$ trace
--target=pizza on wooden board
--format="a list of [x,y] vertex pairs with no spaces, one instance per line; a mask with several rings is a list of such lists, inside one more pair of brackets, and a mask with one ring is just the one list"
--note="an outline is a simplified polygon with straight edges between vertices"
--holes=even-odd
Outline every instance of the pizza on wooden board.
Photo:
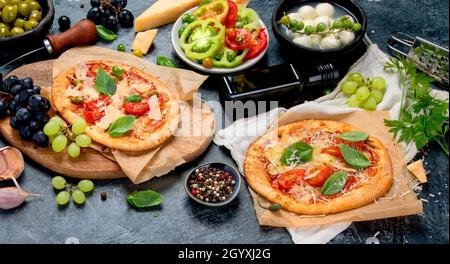
[[271,202],[279,204],[284,209],[297,214],[316,215],[323,215],[335,213],[357,208],[373,202],[390,190],[393,181],[391,161],[388,152],[379,140],[363,132],[348,124],[336,121],[314,120],[305,120],[288,124],[273,130],[261,137],[249,147],[244,164],[244,171],[247,182],[251,188]]
[[175,97],[162,81],[139,69],[125,64],[108,61],[88,61],[69,68],[57,75],[53,82],[51,99],[58,112],[71,124],[81,117],[89,124],[85,132],[95,141],[110,148],[126,151],[142,151],[156,147],[171,137],[178,126],[180,109]]

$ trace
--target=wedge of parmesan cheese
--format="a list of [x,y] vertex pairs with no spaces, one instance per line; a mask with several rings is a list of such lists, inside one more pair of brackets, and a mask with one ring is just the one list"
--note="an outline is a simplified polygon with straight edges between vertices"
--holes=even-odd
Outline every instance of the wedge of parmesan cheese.
[[156,36],[158,30],[156,29],[152,29],[146,31],[137,33],[137,34],[134,41],[132,45],[132,50],[141,50],[145,56],[147,54]]
[[125,77],[117,84],[117,88],[116,92],[111,98],[111,104],[116,107],[119,108],[123,103],[124,97],[128,96],[129,89],[128,82],[127,78]]
[[103,129],[108,129],[111,124],[124,115],[120,110],[111,105],[108,105],[105,110],[105,114],[101,120],[96,123],[97,126]]
[[148,8],[147,10],[135,19],[134,28],[135,32],[139,32],[158,27],[167,24],[175,22],[180,15],[192,8],[196,6],[204,0],[159,0]]
[[158,98],[156,95],[154,95],[149,98],[148,103],[150,110],[148,114],[148,116],[150,119],[158,121],[162,119],[162,115]]
[[85,99],[96,99],[98,98],[100,94],[94,87],[90,86],[85,86],[81,91]]
[[133,84],[132,83],[131,88],[136,90],[141,93],[146,93],[152,89],[152,84],[144,83],[136,83],[138,84]]
[[422,183],[426,183],[427,181],[426,171],[425,171],[422,160],[418,160],[414,162],[408,165],[407,164],[407,169]]

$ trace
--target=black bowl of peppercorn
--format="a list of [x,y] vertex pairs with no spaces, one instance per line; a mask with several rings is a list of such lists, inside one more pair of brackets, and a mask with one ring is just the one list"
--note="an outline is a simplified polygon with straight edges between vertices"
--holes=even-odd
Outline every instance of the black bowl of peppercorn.
[[214,207],[221,206],[228,204],[237,197],[241,184],[241,177],[239,172],[232,166],[224,163],[215,162],[201,165],[189,172],[185,180],[185,190],[189,197],[190,197],[195,201],[201,204]]

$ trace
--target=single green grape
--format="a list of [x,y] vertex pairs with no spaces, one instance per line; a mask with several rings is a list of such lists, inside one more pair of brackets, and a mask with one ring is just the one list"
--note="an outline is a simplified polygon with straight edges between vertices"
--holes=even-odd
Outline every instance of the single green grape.
[[81,152],[79,145],[75,143],[71,143],[68,148],[68,153],[70,157],[75,158],[79,157],[80,155],[80,150]]
[[369,111],[373,111],[376,110],[377,106],[376,100],[372,97],[368,97],[366,100],[361,103],[360,107],[364,109]]
[[358,84],[358,88],[359,87],[364,85],[364,78],[362,74],[355,72],[354,72],[349,75],[348,80],[356,82]]
[[375,99],[377,104],[378,104],[383,101],[384,96],[383,92],[379,90],[372,90],[370,93],[370,97],[374,98]]
[[56,121],[51,121],[51,120],[44,126],[43,130],[44,134],[48,136],[52,136],[56,135],[60,131],[61,127],[59,123]]
[[81,205],[85,203],[85,195],[82,191],[78,190],[74,190],[72,193],[72,199],[76,204]]
[[72,129],[71,129],[74,134],[77,135],[83,134],[87,126],[87,125],[86,121],[82,118],[78,118],[72,125]]
[[55,122],[61,126],[65,125],[64,124],[64,121],[58,116],[52,116],[54,117],[50,118],[49,122],[55,121]]
[[53,178],[51,182],[53,187],[57,190],[62,190],[66,188],[67,183],[65,179],[61,176],[57,176]]
[[305,27],[304,31],[306,35],[308,35],[312,34],[314,30],[313,26],[309,25]]
[[357,89],[356,93],[355,93],[358,99],[362,101],[366,100],[369,96],[370,95],[370,91],[368,87],[366,86],[362,86]]
[[360,107],[361,101],[357,98],[356,94],[351,95],[348,101],[348,106],[351,107]]
[[54,152],[60,152],[64,150],[67,144],[67,137],[64,135],[59,135],[53,140],[52,144],[52,148]]
[[81,147],[85,148],[90,146],[92,142],[91,138],[88,135],[84,134],[80,134],[82,135],[78,135],[75,139],[75,142]]
[[386,86],[386,83],[384,78],[380,77],[373,77],[371,85],[372,89],[377,90],[384,91]]
[[326,25],[325,23],[321,22],[322,23],[318,23],[316,27],[316,32],[321,32],[325,31],[327,26]]
[[333,27],[334,29],[338,29],[342,28],[342,22],[339,20],[337,20],[333,22]]
[[293,19],[291,20],[290,20],[289,24],[289,28],[293,30],[297,30],[298,27],[299,29],[299,26],[300,22],[294,19]]
[[70,196],[69,192],[65,191],[63,191],[59,193],[58,194],[56,197],[56,201],[57,205],[62,206],[63,206],[68,204],[70,200]]
[[354,23],[352,29],[352,31],[357,32],[361,30],[362,29],[362,25],[359,23]]
[[279,23],[283,25],[288,26],[290,22],[290,17],[286,15],[285,15],[280,19]]
[[89,192],[93,191],[94,187],[94,183],[92,181],[88,180],[83,180],[78,183],[78,189],[83,192],[85,193],[89,193]]
[[358,85],[356,82],[352,81],[346,81],[341,84],[341,89],[345,94],[350,95],[354,94],[357,91]]

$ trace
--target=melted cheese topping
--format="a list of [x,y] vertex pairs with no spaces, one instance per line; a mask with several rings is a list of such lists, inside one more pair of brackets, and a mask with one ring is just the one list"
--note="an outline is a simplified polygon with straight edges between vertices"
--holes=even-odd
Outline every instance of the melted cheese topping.
[[113,106],[112,105],[108,105],[105,110],[105,114],[100,121],[97,122],[96,125],[101,128],[106,130],[107,129],[108,129],[111,124],[116,120],[124,115],[122,112]]
[[148,114],[148,117],[153,120],[157,120],[158,121],[162,119],[162,115],[159,102],[157,95],[154,95],[149,98],[148,103],[150,110]]
[[84,63],[78,63],[76,66],[76,76],[77,80],[82,81],[84,81],[86,78],[87,73],[89,70],[89,66]]

